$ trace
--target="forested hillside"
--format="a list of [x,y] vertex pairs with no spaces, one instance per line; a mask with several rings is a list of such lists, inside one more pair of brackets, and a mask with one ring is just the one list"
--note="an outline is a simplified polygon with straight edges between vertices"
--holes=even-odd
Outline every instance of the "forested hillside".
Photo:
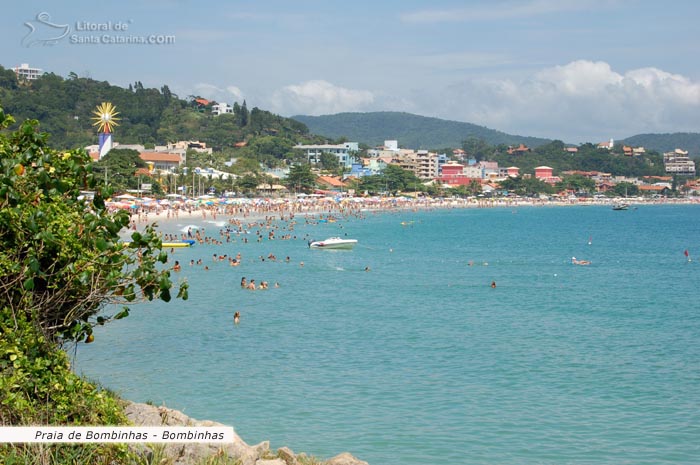
[[549,139],[512,135],[499,131],[468,123],[452,121],[400,112],[371,112],[367,113],[341,113],[333,115],[315,116],[298,115],[292,117],[308,126],[311,132],[331,138],[343,137],[372,146],[381,145],[386,140],[398,140],[400,147],[416,149],[436,149],[461,146],[462,142],[470,137],[482,140],[489,144],[517,145],[521,143],[534,147],[548,143]]
[[632,177],[647,176],[663,176],[665,173],[662,156],[657,152],[651,151],[640,156],[627,156],[623,154],[619,146],[612,150],[600,149],[590,143],[581,145],[576,153],[572,154],[565,151],[566,145],[560,141],[555,141],[532,150],[523,154],[508,154],[506,146],[486,147],[478,148],[478,144],[468,141],[464,146],[468,153],[482,154],[488,160],[497,161],[500,167],[518,166],[521,174],[534,174],[534,168],[542,165],[552,167],[555,175],[559,175],[564,171],[574,170],[585,171],[598,171],[612,174],[614,176],[628,176]]
[[42,130],[51,134],[51,144],[56,147],[69,148],[97,143],[96,129],[92,126],[92,113],[99,102],[108,101],[115,105],[121,119],[115,131],[115,140],[121,143],[162,144],[179,140],[200,140],[217,149],[226,149],[241,141],[252,141],[265,137],[267,146],[273,151],[289,150],[295,143],[314,139],[303,123],[276,115],[258,108],[248,109],[245,104],[234,106],[234,114],[212,116],[211,105],[198,105],[194,98],[183,99],[172,93],[166,84],[159,88],[145,88],[139,81],[125,88],[112,85],[108,82],[79,77],[73,73],[66,79],[51,73],[46,74],[34,81],[17,81],[14,72],[0,67],[0,105],[19,122],[28,119],[40,120]]
[[688,151],[690,157],[696,157],[700,156],[700,133],[668,133],[664,134],[641,134],[626,138],[621,142],[631,146],[642,146],[648,149],[652,149],[662,153],[672,151],[677,148]]

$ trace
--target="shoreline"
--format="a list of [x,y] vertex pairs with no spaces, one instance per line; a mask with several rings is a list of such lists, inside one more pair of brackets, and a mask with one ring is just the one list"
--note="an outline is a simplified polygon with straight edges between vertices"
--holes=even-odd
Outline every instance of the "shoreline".
[[[130,230],[141,230],[150,224],[156,223],[158,227],[180,223],[208,222],[221,227],[227,224],[248,224],[253,225],[262,221],[273,221],[298,218],[310,218],[339,215],[359,216],[365,213],[442,210],[448,209],[501,208],[534,207],[574,207],[603,206],[612,207],[619,199],[553,200],[535,199],[475,199],[427,198],[383,197],[366,199],[362,198],[351,198],[338,201],[328,198],[315,200],[299,199],[270,199],[266,198],[246,199],[250,202],[234,205],[221,204],[203,205],[165,205],[154,203],[134,203],[138,207],[130,209],[131,219]],[[683,205],[700,205],[700,198],[658,199],[635,198],[626,200],[630,206]]]

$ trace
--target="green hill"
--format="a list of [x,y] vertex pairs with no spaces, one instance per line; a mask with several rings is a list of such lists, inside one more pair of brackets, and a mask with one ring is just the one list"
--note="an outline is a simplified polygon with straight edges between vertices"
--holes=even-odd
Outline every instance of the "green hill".
[[172,93],[166,84],[159,88],[146,88],[139,82],[124,88],[102,81],[79,77],[72,72],[67,79],[49,72],[34,81],[18,81],[13,71],[0,67],[0,105],[19,122],[28,119],[37,119],[41,124],[41,130],[50,133],[52,146],[59,148],[73,148],[97,143],[97,135],[93,123],[93,112],[98,104],[107,101],[115,105],[120,121],[114,132],[115,141],[125,144],[162,144],[179,140],[200,140],[219,150],[231,149],[237,142],[246,141],[250,146],[255,140],[265,138],[265,144],[271,147],[268,158],[281,158],[296,143],[315,139],[303,123],[256,108],[248,110],[245,104],[234,104],[234,113],[215,116],[211,113],[211,104],[199,105],[193,95],[183,99]]
[[700,133],[667,133],[663,134],[641,134],[626,138],[619,142],[633,146],[642,146],[648,149],[656,150],[661,153],[671,151],[678,148],[688,151],[691,157],[695,157],[700,156]]
[[535,147],[548,143],[548,139],[513,135],[469,123],[446,120],[401,112],[370,112],[366,113],[341,113],[333,115],[315,116],[296,115],[291,118],[306,124],[312,133],[332,138],[345,137],[352,141],[357,141],[372,146],[381,145],[386,140],[398,140],[400,147],[418,149],[435,149],[449,147],[461,147],[463,141],[471,137],[483,140],[492,145],[504,144],[515,145],[522,143],[531,147]]

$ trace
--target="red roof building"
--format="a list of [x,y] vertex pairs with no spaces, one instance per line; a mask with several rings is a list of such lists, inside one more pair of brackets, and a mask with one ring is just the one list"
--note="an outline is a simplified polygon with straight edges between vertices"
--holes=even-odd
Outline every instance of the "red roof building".
[[532,150],[528,147],[521,143],[520,143],[518,147],[514,147],[510,146],[507,151],[508,154],[515,155],[521,155],[531,151]]

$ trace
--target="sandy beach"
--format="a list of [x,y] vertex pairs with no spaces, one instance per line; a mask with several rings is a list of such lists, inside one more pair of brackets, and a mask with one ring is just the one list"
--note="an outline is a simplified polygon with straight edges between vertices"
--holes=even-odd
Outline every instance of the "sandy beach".
[[[476,208],[556,207],[567,206],[612,206],[616,199],[571,198],[564,200],[531,199],[527,198],[499,198],[495,199],[479,198],[437,198],[421,197],[417,198],[403,197],[344,198],[338,200],[328,197],[320,198],[272,198],[240,199],[235,203],[225,203],[224,199],[206,202],[176,203],[163,204],[156,201],[141,202],[137,200],[131,203],[129,210],[132,218],[130,230],[140,230],[149,224],[156,223],[159,229],[165,233],[174,233],[173,226],[180,224],[194,224],[209,223],[221,227],[227,224],[241,227],[245,225],[278,220],[291,220],[295,218],[319,219],[350,216],[359,217],[369,213],[409,210],[419,211],[443,209]],[[654,199],[634,198],[627,202],[633,207],[642,205],[689,204],[700,204],[700,198],[684,198],[674,199],[666,198]]]

